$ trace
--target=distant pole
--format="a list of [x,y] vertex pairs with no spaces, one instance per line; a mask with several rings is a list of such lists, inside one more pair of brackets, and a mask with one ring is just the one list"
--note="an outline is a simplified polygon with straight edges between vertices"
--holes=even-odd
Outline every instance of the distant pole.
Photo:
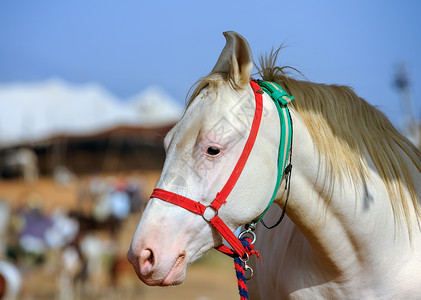
[[402,119],[402,132],[412,143],[418,147],[420,147],[420,129],[415,117],[413,107],[412,100],[410,92],[410,86],[409,82],[408,75],[405,64],[401,63],[402,64],[397,65],[396,69],[394,85],[398,90],[400,94],[402,111],[403,116]]

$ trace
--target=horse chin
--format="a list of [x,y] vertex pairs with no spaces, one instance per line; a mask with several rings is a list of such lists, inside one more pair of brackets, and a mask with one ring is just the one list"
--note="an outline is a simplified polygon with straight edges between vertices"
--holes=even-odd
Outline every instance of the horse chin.
[[186,274],[187,262],[183,259],[178,258],[174,263],[169,271],[165,271],[166,268],[161,271],[157,269],[153,272],[152,276],[148,276],[146,277],[137,275],[141,281],[147,285],[152,286],[172,286],[179,285],[184,282]]
[[171,270],[167,275],[160,278],[138,278],[144,283],[149,286],[172,286],[179,285],[184,282],[185,278],[185,268],[181,273],[176,270]]
[[171,275],[171,271],[159,285],[160,286],[174,286],[179,285],[184,282],[185,278],[185,269],[184,272],[182,274],[175,277]]

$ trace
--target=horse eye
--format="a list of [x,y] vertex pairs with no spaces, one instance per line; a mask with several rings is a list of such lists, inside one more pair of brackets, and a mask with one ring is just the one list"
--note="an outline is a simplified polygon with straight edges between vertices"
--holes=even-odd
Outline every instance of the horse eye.
[[207,151],[207,155],[208,154],[212,156],[215,156],[219,154],[221,150],[217,147],[213,146],[209,146],[211,147],[208,147]]

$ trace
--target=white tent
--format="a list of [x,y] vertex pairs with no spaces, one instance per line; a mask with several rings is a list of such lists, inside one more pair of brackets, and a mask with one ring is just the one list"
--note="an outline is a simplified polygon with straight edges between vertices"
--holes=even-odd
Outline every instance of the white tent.
[[160,87],[152,87],[124,101],[109,92],[99,84],[92,83],[80,85],[70,84],[59,79],[53,79],[38,83],[26,83],[0,84],[0,148],[24,142],[32,142],[46,139],[59,134],[74,135],[87,135],[99,132],[118,126],[124,125],[144,127],[154,127],[163,126],[173,123],[179,119],[183,110],[182,106],[175,101]]

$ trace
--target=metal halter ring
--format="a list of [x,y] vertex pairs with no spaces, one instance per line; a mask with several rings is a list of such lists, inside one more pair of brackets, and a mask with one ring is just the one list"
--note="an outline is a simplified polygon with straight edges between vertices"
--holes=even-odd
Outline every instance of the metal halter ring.
[[244,254],[245,257],[239,257],[240,260],[245,266],[248,261],[250,257],[248,253],[246,251]]
[[[243,263],[243,267],[245,278],[246,280],[250,280],[253,276],[254,272],[253,270],[247,263],[250,257],[248,253],[246,252],[245,251],[244,257],[239,257],[240,261]],[[247,277],[246,273],[248,270],[249,274]]]
[[245,276],[245,279],[248,280],[249,280],[253,277],[254,273],[253,269],[249,266],[246,263],[244,266],[244,273],[245,273],[248,271],[251,273],[247,276],[246,277],[246,273]]
[[[213,207],[210,205],[208,206],[206,206],[205,210],[203,212],[202,217],[206,222],[210,222],[210,220],[214,218],[214,217],[218,215],[218,210],[217,210]],[[208,209],[212,210],[213,212],[213,216],[209,218],[207,218],[206,219],[205,214]]]
[[251,244],[254,244],[256,240],[256,236],[255,232],[249,229],[247,230],[245,230],[240,233],[238,237],[240,239],[243,235],[248,234],[250,234],[252,236],[252,240]]

